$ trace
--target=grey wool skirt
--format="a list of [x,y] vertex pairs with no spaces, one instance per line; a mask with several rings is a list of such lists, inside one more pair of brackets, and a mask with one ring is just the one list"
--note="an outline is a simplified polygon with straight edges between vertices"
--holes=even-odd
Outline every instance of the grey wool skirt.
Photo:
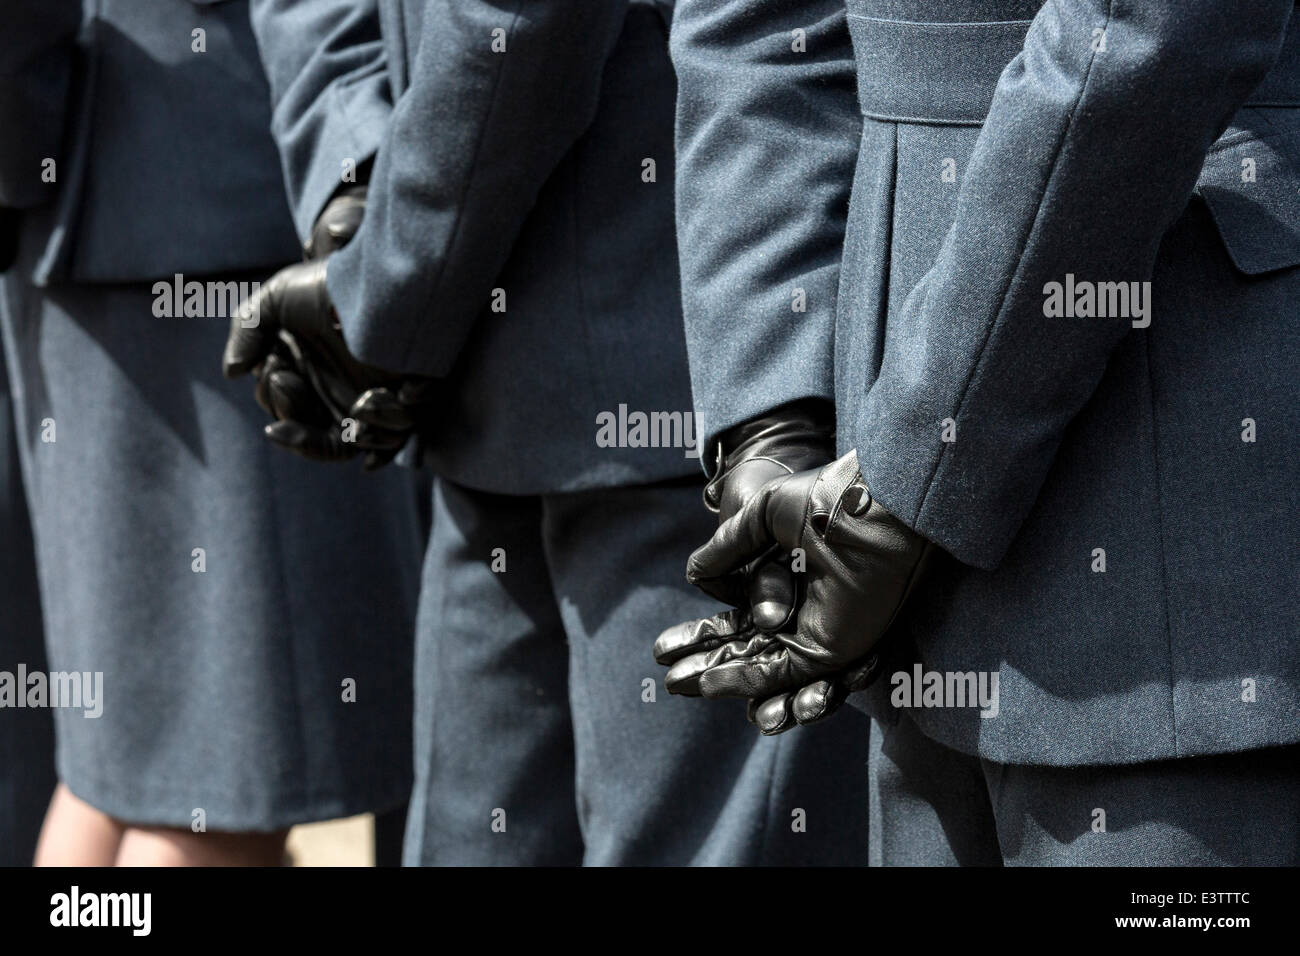
[[17,440],[35,540],[49,669],[82,674],[84,705],[54,707],[58,777],[81,799],[127,823],[260,831],[398,805],[410,792],[412,635],[422,543],[412,474],[396,467],[367,476],[357,466],[335,467],[301,460],[267,443],[249,381],[226,382],[219,369],[226,322],[218,319],[156,318],[150,285],[35,287],[17,269],[0,278],[0,313],[15,408]]

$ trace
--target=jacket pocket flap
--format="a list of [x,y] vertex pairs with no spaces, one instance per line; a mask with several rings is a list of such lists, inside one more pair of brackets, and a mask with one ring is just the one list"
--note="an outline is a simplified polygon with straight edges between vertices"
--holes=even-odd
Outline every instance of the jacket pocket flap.
[[1244,274],[1256,275],[1300,264],[1300,178],[1290,157],[1285,154],[1282,142],[1235,130],[1222,138],[1209,153],[1197,184],[1197,191],[1205,200],[1233,264]]

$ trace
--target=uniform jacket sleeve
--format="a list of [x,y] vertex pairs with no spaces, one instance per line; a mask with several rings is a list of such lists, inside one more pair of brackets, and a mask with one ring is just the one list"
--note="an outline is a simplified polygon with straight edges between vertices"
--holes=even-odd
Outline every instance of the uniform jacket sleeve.
[[[962,560],[983,568],[996,567],[1031,508],[1067,426],[1095,390],[1115,345],[1133,329],[1130,318],[1048,318],[1044,314],[1045,287],[1070,275],[1093,282],[1149,281],[1159,242],[1189,201],[1208,149],[1278,56],[1294,0],[1048,0],[1031,25],[1022,51],[1004,72],[961,183],[955,220],[931,269],[889,323],[880,375],[866,396],[865,421],[871,447],[858,449],[864,477],[883,505]],[[943,441],[944,419],[955,420],[955,441]]]
[[678,0],[670,46],[679,84],[677,123],[677,218],[686,334],[698,432],[706,449],[723,430],[793,400],[817,396],[833,401],[834,324],[842,245],[862,123],[855,92],[855,68],[843,0]]
[[48,200],[52,186],[42,181],[42,161],[59,156],[72,81],[76,36],[83,16],[80,0],[13,0],[5,8],[6,29],[0,30],[0,207],[27,208]]
[[360,165],[374,156],[392,110],[392,98],[377,0],[250,0],[251,21],[272,96],[272,132],[279,150],[291,209],[299,237],[305,240],[321,210],[340,185],[346,164]]
[[440,376],[449,370],[476,317],[488,305],[494,284],[543,184],[595,116],[603,68],[625,20],[628,0],[424,0],[421,34],[411,59],[408,87],[399,98],[375,162],[364,221],[354,241],[330,259],[328,283],[350,347],[364,360],[393,370]]

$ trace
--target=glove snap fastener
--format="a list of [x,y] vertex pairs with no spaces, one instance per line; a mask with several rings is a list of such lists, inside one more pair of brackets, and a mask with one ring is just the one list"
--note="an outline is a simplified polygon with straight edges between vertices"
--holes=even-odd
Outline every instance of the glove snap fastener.
[[847,488],[842,499],[842,508],[854,517],[859,517],[870,508],[872,501],[871,495],[865,485],[855,483]]

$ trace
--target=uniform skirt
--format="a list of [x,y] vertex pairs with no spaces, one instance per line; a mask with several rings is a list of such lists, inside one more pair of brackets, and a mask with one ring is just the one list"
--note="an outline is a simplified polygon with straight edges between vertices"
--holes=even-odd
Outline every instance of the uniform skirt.
[[0,314],[13,388],[19,449],[34,533],[51,671],[80,673],[87,688],[101,687],[99,705],[55,708],[58,776],[73,793],[110,815],[128,822],[228,830],[264,830],[399,805],[409,793],[412,636],[421,544],[412,476],[401,468],[364,476],[356,465],[337,467],[307,462],[272,446],[261,434],[267,417],[254,402],[249,381],[227,382],[219,372],[226,320],[155,317],[150,285],[35,287],[16,269],[0,279]]

